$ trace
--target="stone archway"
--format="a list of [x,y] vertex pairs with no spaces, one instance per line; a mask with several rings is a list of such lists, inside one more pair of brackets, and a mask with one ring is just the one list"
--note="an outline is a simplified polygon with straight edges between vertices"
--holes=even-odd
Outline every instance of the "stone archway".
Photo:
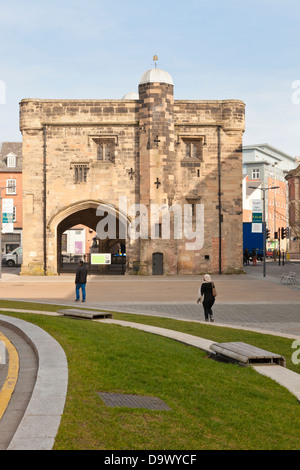
[[117,208],[109,204],[93,200],[80,201],[64,208],[52,217],[47,226],[47,262],[48,272],[57,273],[74,271],[77,265],[79,258],[84,260],[91,269],[90,260],[90,251],[84,253],[84,256],[75,256],[71,257],[64,263],[62,259],[62,235],[71,228],[81,226],[87,227],[97,233],[97,225],[108,213],[115,218],[116,228],[116,234],[115,238],[97,239],[97,247],[91,251],[102,253],[112,253],[112,263],[111,267],[97,266],[93,267],[93,273],[98,274],[104,274],[110,272],[117,274],[124,274],[128,260],[128,256],[121,256],[116,253],[118,247],[122,248],[122,252],[127,254],[126,249],[127,240],[120,235],[120,227],[129,222],[126,216],[120,212]]

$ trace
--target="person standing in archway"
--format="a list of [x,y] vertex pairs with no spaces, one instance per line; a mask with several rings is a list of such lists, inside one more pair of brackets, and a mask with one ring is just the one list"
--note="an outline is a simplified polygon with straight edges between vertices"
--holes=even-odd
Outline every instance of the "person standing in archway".
[[76,271],[75,283],[76,287],[76,297],[75,301],[80,301],[80,290],[81,288],[82,296],[82,302],[86,302],[86,290],[87,274],[87,270],[82,260],[80,260],[79,263],[78,267]]

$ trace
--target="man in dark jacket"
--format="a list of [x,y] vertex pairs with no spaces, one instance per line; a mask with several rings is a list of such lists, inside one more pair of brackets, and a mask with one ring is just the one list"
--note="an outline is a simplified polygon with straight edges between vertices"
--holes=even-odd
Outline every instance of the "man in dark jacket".
[[87,270],[82,260],[79,260],[79,265],[76,271],[75,283],[76,287],[76,297],[75,301],[79,301],[80,299],[80,288],[82,292],[82,302],[86,302],[86,290],[87,274]]

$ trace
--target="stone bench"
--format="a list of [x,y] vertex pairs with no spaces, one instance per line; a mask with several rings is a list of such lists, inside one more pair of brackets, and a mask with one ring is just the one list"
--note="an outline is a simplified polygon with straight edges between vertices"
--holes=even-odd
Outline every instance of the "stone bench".
[[286,362],[284,357],[275,353],[270,352],[242,342],[231,342],[227,343],[213,343],[209,348],[213,351],[210,357],[217,359],[230,361],[239,363],[246,366],[256,364],[256,365],[261,364],[265,365],[270,363],[270,365],[275,364],[285,367]]
[[57,311],[65,316],[66,316],[74,318],[92,319],[103,318],[113,318],[113,317],[112,313],[108,312],[83,310],[77,309],[62,309]]

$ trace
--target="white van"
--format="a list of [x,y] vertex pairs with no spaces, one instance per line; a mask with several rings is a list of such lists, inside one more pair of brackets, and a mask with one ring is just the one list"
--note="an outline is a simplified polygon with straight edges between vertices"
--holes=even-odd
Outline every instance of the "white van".
[[4,264],[7,266],[12,267],[16,265],[21,265],[23,261],[23,252],[22,247],[19,247],[13,250],[13,251],[2,256],[2,264]]

